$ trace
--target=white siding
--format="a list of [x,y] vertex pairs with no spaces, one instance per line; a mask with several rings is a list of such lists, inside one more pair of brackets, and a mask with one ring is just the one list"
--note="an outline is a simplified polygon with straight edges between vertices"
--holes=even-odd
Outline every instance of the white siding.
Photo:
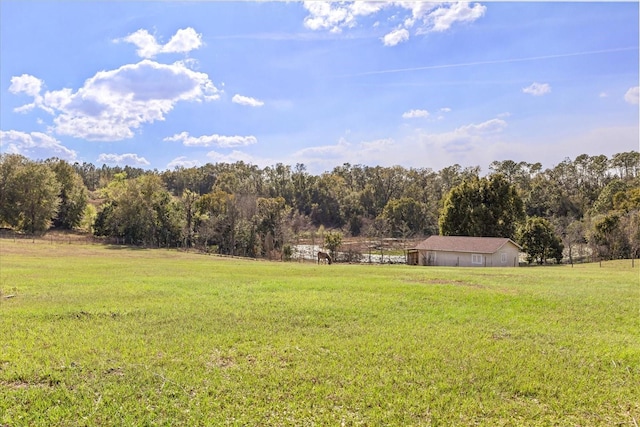
[[467,252],[437,251],[431,251],[419,250],[418,265],[445,266],[478,267],[518,267],[519,248],[509,242],[495,253],[491,254],[475,254]]

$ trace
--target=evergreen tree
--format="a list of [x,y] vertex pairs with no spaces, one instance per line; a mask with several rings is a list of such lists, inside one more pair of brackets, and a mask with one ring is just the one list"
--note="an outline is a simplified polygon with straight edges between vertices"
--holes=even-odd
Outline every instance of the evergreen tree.
[[548,220],[538,217],[530,217],[519,231],[517,239],[520,243],[527,255],[527,259],[529,263],[536,261],[537,263],[541,264],[545,263],[547,259],[555,259],[558,264],[562,261],[564,247],[560,238],[555,235],[553,228]]
[[523,203],[515,188],[499,173],[488,178],[475,178],[464,181],[449,192],[445,198],[442,212],[439,219],[440,235],[494,237],[514,237],[519,222],[524,218]]
[[55,174],[57,180],[60,185],[60,191],[59,196],[60,200],[60,204],[57,215],[53,222],[53,226],[68,229],[72,229],[80,225],[84,214],[88,199],[87,190],[82,179],[72,166],[65,161],[56,159],[48,163]]

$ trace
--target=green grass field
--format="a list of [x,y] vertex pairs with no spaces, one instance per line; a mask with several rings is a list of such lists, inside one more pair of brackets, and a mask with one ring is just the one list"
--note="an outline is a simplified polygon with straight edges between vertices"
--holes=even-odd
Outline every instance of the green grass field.
[[453,425],[520,426],[637,426],[640,420],[640,268],[626,261],[589,265],[508,269],[427,268],[396,265],[320,265],[227,259],[181,252],[0,240],[0,426],[228,426],[449,426]]

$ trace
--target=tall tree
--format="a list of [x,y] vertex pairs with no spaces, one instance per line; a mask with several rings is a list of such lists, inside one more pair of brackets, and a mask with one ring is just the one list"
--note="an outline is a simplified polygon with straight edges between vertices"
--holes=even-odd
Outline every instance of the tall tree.
[[497,174],[488,179],[486,178],[466,180],[451,190],[445,198],[442,212],[439,219],[440,235],[446,235],[497,237],[514,237],[519,222],[524,219],[523,203],[516,190],[502,175]]
[[59,192],[60,203],[58,211],[53,223],[54,226],[66,229],[72,229],[79,226],[83,218],[88,199],[87,190],[81,177],[72,166],[63,160],[56,159],[52,159],[47,162],[55,174],[57,180],[60,185],[60,194]]
[[637,176],[640,172],[640,153],[636,151],[632,151],[628,152],[616,153],[611,160],[611,166],[617,169],[621,179],[631,179]]
[[393,199],[389,201],[382,212],[381,216],[387,220],[391,228],[392,235],[395,237],[408,237],[407,234],[424,234],[426,227],[426,206],[411,198],[405,197],[398,199]]
[[19,202],[21,198],[19,183],[17,177],[26,166],[30,163],[25,156],[14,154],[0,154],[0,224],[4,224],[13,227],[17,227],[20,221],[20,215]]
[[549,259],[555,259],[558,264],[562,261],[564,247],[560,238],[555,235],[553,228],[548,220],[538,217],[529,217],[518,233],[517,239],[522,246],[527,255],[527,259],[529,263],[535,261],[539,264],[543,264]]
[[600,192],[596,200],[591,209],[591,214],[605,214],[614,208],[614,198],[617,194],[626,192],[629,187],[626,182],[620,179],[614,179],[605,186]]
[[589,243],[594,246],[599,256],[608,259],[625,258],[630,255],[631,249],[625,231],[622,226],[622,216],[619,212],[613,211],[605,215],[601,215],[594,217],[589,237]]
[[283,197],[277,197],[275,198],[258,198],[256,202],[257,207],[256,218],[257,231],[262,237],[264,254],[268,256],[272,250],[281,250],[284,244],[283,221],[289,209]]
[[56,179],[55,174],[48,165],[42,163],[28,162],[26,166],[20,169],[15,177],[18,197],[16,201],[16,206],[19,212],[18,228],[32,234],[42,233],[48,230],[57,214],[60,201],[59,197],[60,189],[60,185]]
[[154,174],[142,175],[135,179],[127,179],[125,172],[115,175],[113,180],[103,192],[106,202],[96,221],[95,234],[123,238],[125,243],[161,246],[172,246],[180,242],[183,226],[181,209],[179,204],[164,187],[160,177]]
[[183,235],[187,248],[192,246],[196,223],[197,223],[197,204],[199,197],[196,193],[188,189],[184,190],[180,199],[185,216],[185,225],[183,231]]
[[344,179],[337,175],[329,173],[324,173],[317,179],[313,181],[314,183],[311,194],[312,206],[310,216],[316,225],[326,225],[340,227],[344,224],[344,220],[341,210],[341,202],[345,197],[347,193],[347,189]]

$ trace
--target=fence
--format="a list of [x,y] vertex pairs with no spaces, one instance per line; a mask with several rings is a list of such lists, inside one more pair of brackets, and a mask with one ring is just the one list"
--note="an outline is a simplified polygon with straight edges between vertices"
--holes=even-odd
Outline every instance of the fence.
[[18,241],[27,241],[56,244],[106,244],[119,245],[124,244],[123,239],[120,239],[108,237],[99,237],[89,234],[71,233],[49,233],[42,235],[35,235],[13,231],[13,230],[2,229],[0,232],[0,239]]

